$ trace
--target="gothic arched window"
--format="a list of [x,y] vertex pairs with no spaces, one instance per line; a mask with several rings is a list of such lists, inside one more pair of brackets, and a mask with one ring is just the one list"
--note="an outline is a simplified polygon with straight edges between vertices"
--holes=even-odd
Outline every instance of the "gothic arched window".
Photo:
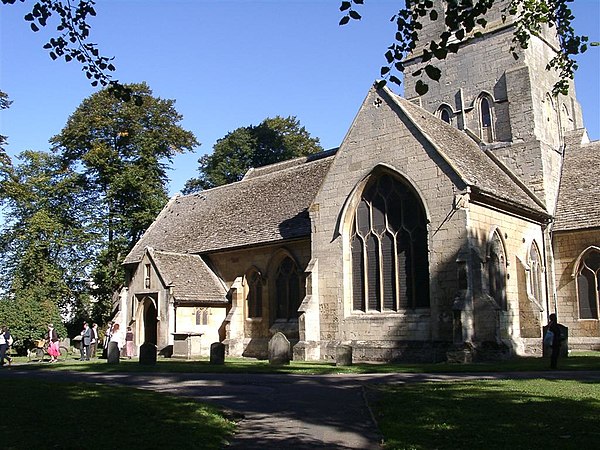
[[480,133],[481,140],[489,143],[493,141],[493,135],[492,106],[490,100],[486,95],[480,98],[479,107]]
[[297,318],[301,300],[301,279],[296,263],[287,255],[279,265],[275,274],[276,296],[276,318],[287,320]]
[[506,255],[502,240],[497,230],[494,233],[490,243],[488,265],[489,294],[495,301],[502,310],[507,310],[506,289]]
[[421,202],[409,188],[391,176],[386,174],[371,181],[366,187],[356,210],[350,237],[352,260],[352,292],[353,310],[366,312],[381,311],[397,311],[403,308],[429,307],[429,276],[426,215]]
[[263,291],[263,285],[262,278],[259,272],[253,269],[246,278],[248,290],[247,298],[248,312],[248,318],[258,318],[262,317]]
[[584,256],[577,273],[577,289],[579,308],[579,315],[580,319],[599,319],[598,308],[600,297],[600,251],[593,249]]
[[534,241],[529,249],[528,262],[530,272],[529,283],[529,289],[532,296],[540,305],[544,303],[542,302],[543,294],[543,265],[541,255],[537,245]]

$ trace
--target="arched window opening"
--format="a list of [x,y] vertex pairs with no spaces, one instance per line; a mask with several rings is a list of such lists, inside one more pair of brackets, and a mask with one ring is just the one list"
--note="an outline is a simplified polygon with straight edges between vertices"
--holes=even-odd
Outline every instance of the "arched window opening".
[[541,255],[537,245],[534,241],[529,249],[528,262],[530,272],[529,283],[529,289],[530,293],[533,297],[540,305],[543,304],[542,297],[543,299],[543,265]]
[[195,309],[195,317],[196,325],[208,325],[208,314],[209,316],[208,308],[204,307],[199,307]]
[[579,315],[580,319],[598,319],[598,308],[600,296],[600,252],[593,248],[582,260],[577,275],[577,289],[579,308]]
[[276,307],[276,318],[286,320],[298,318],[298,310],[301,300],[301,278],[295,263],[289,256],[286,256],[277,269],[275,276],[277,306]]
[[258,318],[262,317],[263,293],[263,285],[262,278],[259,272],[253,270],[246,278],[247,282],[248,292],[247,296],[248,314],[248,318]]
[[441,106],[438,110],[437,115],[440,119],[449,124],[452,124],[453,113],[449,107],[445,106]]
[[486,97],[482,97],[480,101],[479,108],[480,112],[481,138],[486,142],[493,142],[492,115],[490,100]]
[[497,230],[496,230],[493,235],[490,245],[488,264],[489,295],[495,300],[499,307],[503,310],[507,310],[506,289],[506,256],[501,238]]
[[429,307],[429,275],[426,216],[421,202],[411,190],[387,173],[375,179],[368,184],[357,207],[350,237],[352,261],[352,304],[355,311],[370,312],[397,311],[403,308]]

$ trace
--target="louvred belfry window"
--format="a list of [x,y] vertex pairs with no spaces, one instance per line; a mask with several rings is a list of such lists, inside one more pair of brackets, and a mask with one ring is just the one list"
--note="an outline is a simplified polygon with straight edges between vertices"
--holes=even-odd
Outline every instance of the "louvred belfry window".
[[356,210],[352,227],[351,244],[352,266],[352,296],[354,311],[372,312],[397,311],[408,308],[429,307],[429,277],[426,216],[421,202],[409,188],[390,175],[385,174],[368,183]]
[[593,248],[583,259],[580,265],[577,276],[577,288],[579,307],[579,315],[580,319],[599,319],[598,308],[600,300],[600,252]]

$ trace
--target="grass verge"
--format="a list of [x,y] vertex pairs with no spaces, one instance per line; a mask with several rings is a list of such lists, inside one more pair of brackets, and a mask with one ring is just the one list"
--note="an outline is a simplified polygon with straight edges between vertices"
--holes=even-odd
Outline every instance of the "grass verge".
[[[225,365],[211,365],[208,359],[186,360],[167,358],[159,358],[156,365],[140,365],[136,359],[122,361],[117,365],[109,365],[104,359],[95,359],[91,361],[80,361],[73,357],[67,358],[57,364],[49,364],[45,362],[28,362],[26,357],[15,357],[14,361],[21,369],[42,370],[67,370],[103,372],[141,372],[158,373],[162,372],[177,373],[268,373],[313,374],[317,375],[343,373],[434,373],[534,371],[549,371],[549,358],[521,357],[505,361],[484,363],[462,364],[439,363],[431,364],[371,364],[357,363],[347,367],[337,366],[333,363],[292,361],[288,366],[272,366],[265,360],[234,358],[227,358]],[[569,357],[559,359],[559,370],[600,370],[600,352],[573,352]]]
[[233,431],[235,425],[221,414],[216,408],[183,398],[135,389],[83,383],[67,384],[24,379],[16,380],[4,379],[2,383],[2,409],[5,420],[0,421],[0,433],[3,450],[24,450],[50,448],[70,449],[167,448],[206,449],[220,449]]
[[385,449],[420,449],[509,449],[513,450],[539,448],[583,449],[596,447],[600,441],[600,429],[597,424],[600,413],[600,386],[596,384],[562,380],[558,381],[533,379],[528,380],[427,383],[373,386],[367,390],[369,401],[385,439]]

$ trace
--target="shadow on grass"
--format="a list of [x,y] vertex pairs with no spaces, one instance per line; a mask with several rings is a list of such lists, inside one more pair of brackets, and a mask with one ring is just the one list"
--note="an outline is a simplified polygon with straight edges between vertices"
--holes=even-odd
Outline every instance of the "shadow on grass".
[[0,420],[0,434],[2,438],[2,448],[18,450],[49,448],[71,449],[158,448],[188,448],[215,449],[222,448],[234,429],[234,424],[223,417],[216,408],[178,397],[134,389],[83,383],[55,383],[38,380],[6,380],[2,381],[2,409],[11,420]]
[[386,438],[386,449],[521,449],[544,448],[579,449],[596,448],[600,439],[600,429],[598,419],[600,412],[600,389],[597,384],[563,381],[539,380],[488,381],[452,383],[421,383],[391,386],[377,386],[368,389],[368,397],[381,430]]

